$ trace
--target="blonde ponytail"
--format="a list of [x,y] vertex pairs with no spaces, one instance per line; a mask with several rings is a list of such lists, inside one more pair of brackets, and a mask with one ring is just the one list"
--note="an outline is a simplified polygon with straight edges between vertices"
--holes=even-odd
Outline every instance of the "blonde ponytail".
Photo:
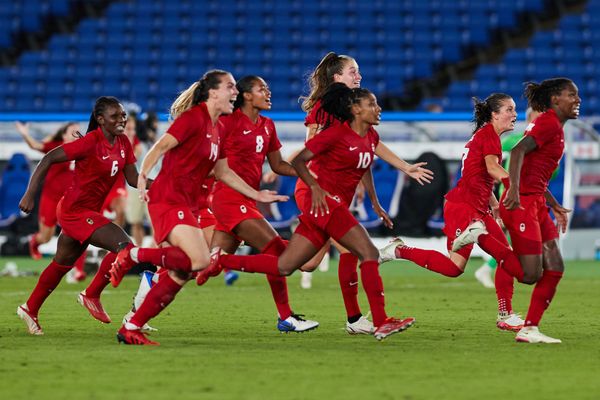
[[196,81],[185,90],[179,94],[177,98],[172,104],[170,108],[170,119],[174,120],[180,116],[181,114],[190,109],[193,105],[194,94],[200,83]]

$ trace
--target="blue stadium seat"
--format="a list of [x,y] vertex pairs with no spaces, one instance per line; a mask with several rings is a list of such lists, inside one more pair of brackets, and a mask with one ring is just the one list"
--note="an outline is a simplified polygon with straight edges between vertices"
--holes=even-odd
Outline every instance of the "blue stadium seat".
[[27,187],[30,176],[30,171],[29,162],[25,155],[21,153],[14,153],[8,161],[2,172],[0,183],[0,219],[4,221],[17,217],[20,213],[18,205]]

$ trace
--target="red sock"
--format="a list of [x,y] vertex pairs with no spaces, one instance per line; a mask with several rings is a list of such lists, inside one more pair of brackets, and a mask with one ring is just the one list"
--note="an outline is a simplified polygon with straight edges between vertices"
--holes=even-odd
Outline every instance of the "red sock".
[[80,257],[77,260],[74,265],[74,268],[81,274],[85,274],[84,269],[85,262],[87,253],[87,251],[84,251]]
[[358,274],[357,267],[359,258],[351,253],[341,253],[339,258],[338,275],[341,290],[346,311],[348,317],[354,317],[361,314],[361,310],[358,301]]
[[437,251],[433,250],[428,250],[410,247],[408,246],[398,246],[395,252],[396,257],[409,260],[422,267],[449,277],[456,277],[461,275],[464,272],[453,263],[448,257]]
[[191,272],[191,261],[187,255],[178,247],[171,246],[173,247],[153,248],[139,248],[137,258],[139,262],[148,262],[153,264],[162,266],[167,269],[185,272]]
[[510,314],[513,312],[512,307],[512,301],[514,290],[514,278],[503,268],[499,265],[503,262],[500,262],[496,270],[495,279],[495,286],[498,302],[498,309],[499,313],[504,314]]
[[498,261],[498,268],[503,268],[509,274],[520,282],[522,282],[524,273],[522,267],[518,258],[509,246],[499,241],[490,234],[479,235],[478,242],[479,246]]
[[260,273],[277,276],[281,276],[278,267],[278,257],[276,256],[265,254],[260,254],[258,255],[247,256],[229,255],[221,255],[220,262],[223,267],[244,272],[253,273]]
[[30,313],[37,316],[39,309],[49,295],[58,285],[64,276],[73,267],[69,266],[63,266],[57,263],[53,260],[44,270],[41,274],[38,281],[27,302],[27,307]]
[[384,322],[387,317],[385,310],[385,305],[384,290],[382,281],[378,269],[380,264],[376,261],[363,261],[360,265],[361,277],[362,283],[368,299],[373,319],[373,324],[377,327],[384,323]]
[[131,319],[130,323],[139,327],[141,327],[157,315],[172,302],[176,295],[182,288],[179,284],[172,279],[168,274],[164,274],[160,278],[158,283],[157,283],[151,288],[142,304]]
[[[279,318],[283,320],[287,319],[293,313],[289,304],[289,300],[286,277],[281,276],[266,275],[278,312]],[[285,243],[278,235],[263,248],[262,253],[263,254],[278,256],[282,254],[286,247]]]
[[99,298],[102,291],[109,283],[111,264],[115,261],[117,254],[110,252],[103,258],[98,270],[93,279],[89,285],[85,290],[86,296],[93,298]]
[[538,326],[545,311],[549,306],[555,294],[557,286],[563,276],[563,272],[548,270],[544,270],[541,278],[537,283],[533,291],[528,312],[526,317],[525,326]]

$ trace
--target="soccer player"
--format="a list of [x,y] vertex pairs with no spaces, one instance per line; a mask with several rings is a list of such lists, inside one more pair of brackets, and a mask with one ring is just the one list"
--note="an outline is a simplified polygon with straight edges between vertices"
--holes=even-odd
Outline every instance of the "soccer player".
[[[117,335],[119,341],[128,344],[156,345],[157,343],[148,339],[140,328],[169,305],[185,283],[192,277],[192,273],[205,268],[209,263],[209,251],[194,211],[198,208],[200,192],[208,174],[214,169],[217,178],[252,199],[263,202],[285,201],[288,197],[276,195],[269,191],[257,191],[249,186],[236,174],[228,168],[226,160],[218,158],[222,142],[222,124],[219,120],[220,114],[230,114],[238,92],[232,74],[221,70],[211,70],[179,95],[171,107],[171,116],[175,121],[155,144],[144,159],[138,180],[138,187],[141,197],[147,202],[157,244],[168,242],[171,246],[150,249],[135,247],[130,243],[125,243],[110,270],[112,286],[117,286],[126,272],[138,262],[149,262],[169,269],[150,290],[144,301],[130,320],[121,327]],[[164,156],[161,169],[150,190],[146,193],[146,176],[161,156]]]
[[[272,171],[280,175],[297,176],[295,169],[287,162],[283,160],[280,151],[281,147],[273,121],[269,118],[262,116],[259,112],[271,109],[271,93],[267,84],[261,77],[250,75],[238,80],[237,87],[239,93],[234,104],[234,113],[220,117],[224,125],[225,137],[222,147],[222,155],[231,169],[235,172],[251,187],[258,190],[262,174],[263,162],[267,159]],[[212,207],[217,223],[211,247],[219,247],[229,254],[233,254],[240,245],[241,240],[263,253],[278,256],[284,251],[286,244],[257,208],[256,201],[231,188],[222,182],[217,182],[213,194]],[[300,315],[293,313],[289,303],[286,278],[281,276],[267,276],[278,314],[277,328],[283,332],[302,332],[318,328],[318,322],[303,319]],[[199,285],[204,284],[209,277],[199,272],[197,279]]]
[[[29,237],[29,249],[31,257],[35,260],[39,260],[42,256],[38,248],[42,244],[49,242],[56,231],[57,218],[56,214],[58,203],[72,182],[73,177],[74,163],[65,162],[52,165],[49,170],[43,185],[40,200],[38,220],[40,230]],[[30,148],[46,153],[63,144],[71,142],[78,138],[79,125],[74,122],[67,123],[60,127],[54,135],[48,140],[38,141],[31,137],[29,133],[29,124],[17,122],[16,127],[18,131]],[[74,271],[75,271],[74,280],[79,281],[85,279],[84,265],[85,253],[76,261]]]
[[[415,180],[428,182],[432,177],[431,172],[423,168],[422,163],[411,165],[381,150],[379,136],[372,126],[379,124],[381,110],[374,95],[366,89],[350,88],[344,84],[334,83],[322,97],[322,109],[330,115],[344,122],[321,132],[306,142],[305,148],[291,162],[302,181],[298,186],[295,195],[298,206],[302,212],[299,225],[292,236],[289,244],[279,257],[267,254],[247,256],[222,255],[216,251],[208,269],[215,274],[223,267],[249,272],[257,272],[277,276],[288,276],[313,257],[331,237],[358,256],[361,261],[361,277],[370,305],[375,327],[374,336],[379,340],[408,328],[415,322],[413,318],[397,319],[386,315],[382,280],[379,274],[378,251],[370,239],[365,229],[361,226],[348,209],[358,183],[369,168],[375,153],[396,167],[407,171]],[[380,210],[380,217],[390,224],[389,217]]]
[[498,299],[498,310],[497,325],[500,329],[517,331],[523,327],[523,320],[512,311],[513,276],[519,276],[521,281],[523,273],[518,259],[511,249],[502,230],[496,221],[498,217],[498,202],[492,190],[495,182],[508,180],[508,173],[501,165],[502,153],[500,139],[500,135],[513,129],[517,115],[515,103],[511,97],[502,93],[494,93],[482,101],[475,99],[474,114],[475,127],[473,135],[466,145],[462,158],[462,174],[456,186],[446,194],[446,201],[444,205],[444,232],[447,237],[448,256],[436,251],[406,246],[400,239],[395,239],[381,250],[383,260],[398,259],[409,260],[422,267],[449,277],[458,277],[463,273],[473,247],[475,237],[481,248],[500,262],[501,266],[497,271],[495,280]]
[[[559,231],[565,233],[568,225],[568,214],[571,210],[562,207],[548,190],[548,183],[564,152],[564,125],[568,120],[578,118],[581,101],[577,86],[569,78],[551,78],[538,83],[531,82],[527,84],[524,94],[533,110],[541,112],[537,119],[527,127],[524,137],[512,150],[509,168],[510,183],[501,200],[500,213],[511,237],[514,250],[519,256],[524,272],[524,283],[535,284],[524,326],[516,335],[516,340],[520,342],[537,343],[561,343],[559,339],[549,337],[541,333],[538,328],[541,318],[551,302],[564,271],[564,264],[558,244]],[[557,221],[555,226],[550,216],[551,208]]]
[[136,185],[138,177],[131,145],[125,134],[126,113],[119,100],[113,97],[99,97],[96,102],[90,118],[87,134],[82,138],[55,148],[44,156],[33,173],[27,189],[19,205],[21,210],[28,213],[33,209],[35,194],[46,176],[51,165],[76,160],[73,183],[67,190],[57,207],[57,218],[62,230],[58,240],[56,256],[41,274],[37,284],[26,303],[17,308],[17,314],[24,320],[30,333],[36,335],[42,335],[43,331],[38,321],[38,312],[44,301],[58,285],[65,274],[70,270],[89,244],[106,249],[110,252],[103,259],[99,269],[91,283],[78,297],[79,303],[87,309],[93,317],[108,324],[111,320],[104,310],[100,301],[100,294],[109,282],[108,272],[119,248],[119,243],[129,242],[129,237],[120,227],[112,223],[100,213],[102,204],[104,200],[118,176],[123,174],[130,185]]

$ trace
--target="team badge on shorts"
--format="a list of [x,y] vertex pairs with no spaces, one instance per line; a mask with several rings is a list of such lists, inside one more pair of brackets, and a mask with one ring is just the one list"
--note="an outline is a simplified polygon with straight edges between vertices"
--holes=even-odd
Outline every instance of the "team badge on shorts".
[[521,223],[519,226],[519,228],[520,232],[524,232],[526,228],[525,223]]
[[460,236],[460,235],[462,232],[462,230],[460,229],[456,229],[455,236],[455,238],[459,236]]
[[339,196],[335,195],[331,197],[333,198],[332,199],[339,203],[341,203],[341,200]]
[[93,225],[94,223],[94,222],[91,218],[87,218],[86,221],[89,225]]
[[123,149],[121,149],[120,152],[122,158],[125,158],[125,153]]
[[180,210],[180,211],[177,212],[177,215],[180,220],[183,220],[184,218],[184,212]]
[[247,214],[247,208],[243,205],[240,206],[240,211],[245,214],[246,212]]

